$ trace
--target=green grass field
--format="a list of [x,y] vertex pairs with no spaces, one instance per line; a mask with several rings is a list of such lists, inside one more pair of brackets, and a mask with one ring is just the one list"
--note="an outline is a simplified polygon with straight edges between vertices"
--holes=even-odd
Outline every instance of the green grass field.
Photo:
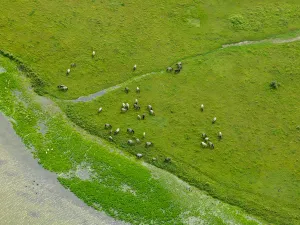
[[[95,92],[126,80],[130,77],[153,71],[159,71],[179,59],[214,50],[223,44],[241,41],[247,39],[261,39],[300,28],[300,7],[297,0],[287,0],[279,4],[276,0],[252,1],[202,1],[198,3],[191,0],[178,1],[170,0],[166,2],[157,0],[153,1],[145,1],[137,0],[129,2],[113,1],[64,1],[60,0],[50,1],[13,1],[3,0],[2,4],[4,9],[1,13],[0,25],[1,29],[0,38],[1,42],[0,48],[11,53],[20,58],[42,78],[44,86],[40,92],[48,93],[59,98],[73,98]],[[57,90],[56,86],[63,83],[69,87],[68,93],[62,93]],[[77,65],[67,77],[66,71],[74,61]],[[134,64],[138,64],[138,70],[132,74],[132,68]],[[96,51],[95,59],[91,57],[92,50]]]
[[[113,91],[89,103],[68,104],[65,110],[67,114],[74,122],[93,133],[107,139],[110,134],[104,128],[104,123],[111,123],[115,129],[119,127],[123,132],[115,137],[115,142],[121,147],[133,153],[141,152],[146,155],[147,161],[151,163],[154,156],[159,160],[153,164],[168,170],[184,178],[200,188],[206,190],[215,196],[245,208],[281,224],[288,218],[289,221],[298,221],[299,210],[298,206],[300,190],[299,162],[300,133],[297,127],[300,123],[299,113],[300,77],[300,67],[296,65],[299,58],[300,42],[290,44],[278,45],[271,44],[228,48],[213,53],[183,61],[184,69],[179,75],[166,73],[154,75],[128,85],[133,90],[138,85],[141,89],[141,93],[136,95],[135,90],[126,95],[123,88]],[[141,138],[145,130],[147,136],[144,141],[152,141],[155,145],[151,148],[145,148],[144,143],[129,146],[126,141],[133,136],[125,132],[128,127],[134,128],[136,137]],[[141,111],[129,110],[126,114],[119,113],[122,102],[133,103],[136,97],[142,106]],[[200,144],[202,132],[206,133],[215,145],[215,150],[203,149]],[[270,89],[269,83],[274,80],[278,81],[281,85],[277,90]],[[156,116],[149,116],[146,108],[148,104],[153,105]],[[171,166],[163,162],[168,155],[174,159]],[[136,115],[146,113],[146,120],[139,121]],[[224,137],[220,142],[216,134],[221,130]],[[206,106],[204,112],[199,111],[202,103]],[[216,116],[218,121],[214,124],[210,121]],[[103,106],[103,112],[98,114],[97,109]]]
[[[55,104],[44,98],[39,97],[28,88],[30,84],[18,70],[15,63],[5,58],[0,55],[0,68],[7,71],[0,74],[0,111],[9,117],[17,133],[39,161],[43,167],[58,174],[61,183],[68,188],[89,205],[114,217],[135,224],[197,224],[201,223],[208,224],[226,224],[230,223],[255,225],[266,224],[237,207],[222,202],[209,196],[205,193],[185,183],[174,176],[156,167],[143,165],[140,161],[121,152],[108,143],[88,134],[72,124],[68,120]],[[90,173],[87,178],[76,173],[81,171]]]
[[[300,67],[298,62],[300,57],[300,42],[279,44],[265,43],[221,49],[222,45],[248,40],[260,40],[277,37],[286,38],[299,36],[300,22],[300,3],[296,0],[286,0],[279,3],[273,0],[255,1],[172,1],[133,1],[129,2],[113,1],[8,1],[4,0],[0,23],[0,50],[11,53],[34,72],[32,83],[37,93],[49,97],[59,105],[69,119],[61,116],[48,122],[54,130],[43,140],[60,140],[53,143],[55,151],[45,158],[45,152],[38,150],[37,156],[45,167],[56,172],[67,172],[82,162],[82,158],[87,157],[97,173],[101,173],[101,168],[104,164],[113,169],[114,181],[108,179],[109,186],[61,178],[61,182],[91,206],[95,202],[101,204],[103,210],[116,217],[132,222],[143,221],[148,222],[156,216],[158,224],[180,221],[184,204],[178,200],[179,193],[172,195],[172,190],[149,180],[149,171],[134,162],[127,167],[127,161],[121,156],[113,157],[106,151],[111,145],[106,145],[100,149],[95,143],[82,142],[83,131],[74,132],[72,127],[59,124],[60,119],[70,120],[92,134],[108,140],[108,131],[103,129],[106,122],[121,129],[121,134],[114,136],[114,146],[132,154],[143,153],[145,161],[172,173],[216,198],[241,208],[273,224],[300,224],[300,176],[299,171],[300,127]],[[132,196],[117,191],[112,193],[107,187],[119,186],[124,178],[131,186],[136,183],[143,196],[132,202]],[[124,85],[90,102],[76,103],[65,100],[93,93],[127,81]],[[201,147],[201,132],[207,133],[215,146],[214,150]],[[183,61],[183,69],[180,74],[161,72],[178,61]],[[134,138],[125,132],[129,126],[135,130],[134,136],[141,139],[142,143],[129,146],[126,140]],[[2,111],[9,115],[13,114],[15,107],[11,98],[8,104],[2,104]],[[25,124],[18,128],[21,136],[27,133],[34,133],[34,126],[28,128]],[[131,109],[125,114],[120,114],[121,102],[129,102]],[[142,106],[141,111],[137,112],[131,107],[136,97]],[[152,184],[163,197],[156,199],[149,189]],[[57,90],[57,84],[65,84],[70,88],[66,93]],[[206,218],[215,218],[209,223],[228,223],[209,214]],[[148,115],[146,106],[152,104],[156,115]],[[72,62],[78,64],[67,77],[66,72]],[[270,88],[272,80],[281,84],[276,90]],[[113,201],[121,215],[108,207]],[[155,146],[145,149],[145,141],[152,141]],[[146,120],[138,120],[136,115],[146,113]],[[67,133],[71,134],[66,143],[60,139]],[[157,72],[136,80],[132,78],[152,72]],[[220,130],[224,136],[221,142],[216,136]],[[172,163],[164,163],[165,157],[172,157]],[[43,145],[36,141],[36,149],[44,149]],[[136,85],[142,89],[140,94],[135,94]],[[124,86],[130,87],[129,95],[124,92]],[[61,147],[66,150],[65,155],[57,150]],[[200,111],[201,103],[205,105],[204,113]],[[100,199],[103,193],[111,198]],[[215,125],[211,122],[214,117],[218,117]],[[161,208],[167,208],[166,214],[161,213]],[[241,225],[250,221],[237,220]],[[99,107],[103,107],[103,113],[97,113]],[[151,199],[147,204],[143,202],[143,198]],[[136,71],[131,71],[134,64],[138,66]],[[30,112],[24,111],[19,120]],[[146,132],[146,139],[142,138],[142,132]],[[136,170],[144,171],[137,175]],[[92,57],[93,49],[97,54]]]

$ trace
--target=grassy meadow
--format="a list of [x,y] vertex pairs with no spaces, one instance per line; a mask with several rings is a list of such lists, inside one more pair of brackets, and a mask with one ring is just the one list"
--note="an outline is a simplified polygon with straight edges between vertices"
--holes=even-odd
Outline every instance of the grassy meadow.
[[[259,39],[299,29],[300,25],[300,8],[298,0],[286,0],[279,3],[275,0],[253,1],[220,1],[214,0],[196,2],[192,0],[174,1],[176,0],[162,1],[157,0],[147,1],[138,0],[130,1],[109,0],[101,1],[97,0],[89,1],[70,1],[56,0],[51,2],[42,0],[32,1],[27,0],[17,1],[4,0],[0,3],[3,7],[0,18],[0,49],[4,50],[13,54],[34,70],[42,79],[41,87],[37,88],[40,94],[45,93],[59,98],[70,99],[95,92],[126,80],[134,76],[153,71],[160,71],[177,60],[213,50],[224,44],[249,39]],[[60,93],[55,86],[60,84],[64,84],[69,87],[68,93]],[[70,75],[66,77],[66,72],[71,63],[76,63],[77,67],[71,69]],[[133,73],[132,68],[135,63],[139,69]],[[96,56],[92,58],[92,50],[96,50]]]
[[[0,74],[0,111],[8,117],[17,133],[32,152],[43,167],[58,174],[58,178],[61,183],[89,205],[118,219],[135,224],[197,224],[201,223],[208,224],[226,224],[230,223],[255,225],[266,224],[237,207],[222,202],[209,196],[205,193],[181,181],[175,176],[153,166],[145,166],[138,160],[119,150],[108,143],[90,135],[72,124],[53,102],[38,96],[29,89],[30,84],[23,74],[18,71],[16,64],[8,59],[0,56],[0,69],[5,68],[6,72]],[[87,175],[80,175],[80,172]]]
[[[121,133],[112,137],[118,146],[134,154],[143,153],[147,161],[172,172],[217,197],[245,208],[252,212],[279,224],[299,221],[300,181],[299,167],[300,131],[300,116],[299,98],[300,94],[300,68],[297,62],[300,56],[300,42],[285,44],[262,44],[240,47],[232,47],[194,58],[183,60],[183,70],[179,75],[164,73],[147,77],[142,80],[128,84],[132,91],[126,94],[123,87],[108,93],[92,102],[82,103],[62,103],[67,115],[74,122],[92,133],[108,140],[109,132],[103,128],[105,123],[110,123],[114,129],[120,127]],[[142,108],[139,112],[132,108],[126,113],[120,113],[122,102],[133,103],[137,97]],[[201,135],[204,131],[215,145],[215,150],[201,147]],[[127,144],[127,139],[141,138],[142,142],[131,146]],[[274,80],[280,83],[279,89],[270,89],[270,83]],[[155,116],[148,115],[147,104],[151,104],[155,112]],[[138,120],[136,115],[146,113],[146,120]],[[136,131],[134,135],[126,133],[128,126]],[[145,148],[146,140],[154,143],[153,147]],[[165,157],[172,157],[172,164],[164,162]],[[219,141],[217,135],[220,130],[223,134],[223,139]],[[137,85],[142,91],[138,94],[134,91]],[[204,113],[199,109],[202,103],[205,107]],[[211,122],[214,117],[218,117],[215,125]],[[98,113],[98,107],[103,107],[103,112]],[[142,137],[143,132],[147,133],[144,141]],[[154,156],[158,161],[151,161]]]
[[[222,45],[249,40],[260,40],[276,37],[299,37],[300,27],[300,5],[298,0],[263,0],[258,2],[253,0],[195,1],[191,0],[145,1],[94,0],[90,1],[39,0],[33,1],[26,0],[16,1],[3,0],[0,18],[0,51],[12,54],[11,58],[23,63],[24,75],[31,77],[31,84],[37,93],[53,100],[59,105],[60,109],[44,107],[44,101],[33,101],[35,94],[29,93],[26,82],[16,69],[16,64],[0,56],[1,65],[9,72],[0,74],[0,110],[17,121],[14,127],[27,146],[34,146],[36,156],[45,168],[64,175],[59,178],[62,183],[88,204],[100,209],[115,217],[133,223],[184,224],[254,224],[258,223],[243,212],[241,208],[273,224],[299,224],[300,176],[299,172],[300,128],[300,65],[300,42],[278,44],[266,43],[221,49]],[[129,156],[141,152],[145,161],[172,173],[214,197],[235,206],[224,204],[215,199],[204,202],[202,194],[186,194],[174,191],[168,174],[161,175],[162,180],[153,179],[153,172]],[[101,97],[87,103],[67,101],[111,87],[127,81],[120,89],[111,90]],[[83,165],[93,171],[92,179],[83,180],[68,173]],[[120,127],[120,135],[113,135],[114,143],[108,143],[109,132],[103,128],[105,123],[111,123],[114,129]],[[214,150],[201,147],[201,133],[206,132],[215,146]],[[178,74],[164,72],[167,66],[173,66],[178,61],[183,61],[183,70]],[[126,113],[120,114],[121,102],[128,102],[132,108]],[[38,131],[40,122],[47,124],[48,129],[44,136]],[[135,111],[132,107],[136,97],[142,106],[141,111]],[[127,139],[139,138],[142,143],[128,146]],[[149,116],[146,108],[149,103],[153,106],[156,116]],[[69,89],[66,93],[56,89],[59,84],[67,85]],[[269,88],[273,80],[281,84],[278,89]],[[146,120],[138,120],[136,115],[146,113]],[[134,136],[126,133],[128,126],[135,130]],[[155,145],[145,149],[145,141],[152,141]],[[66,72],[72,63],[77,63],[68,76]],[[134,92],[137,85],[142,89],[140,95]],[[221,130],[224,139],[218,140],[217,134]],[[132,78],[152,73],[136,81]],[[163,162],[166,157],[171,157],[171,163]],[[124,91],[125,85],[131,90],[127,95]],[[201,103],[205,105],[204,113],[200,111]],[[215,125],[211,122],[214,117],[218,117]],[[103,113],[97,113],[99,107],[103,107]],[[199,204],[190,204],[196,198]],[[194,215],[202,221],[191,219]],[[137,63],[137,71],[131,70]],[[124,151],[122,156],[116,148]],[[179,183],[175,189],[181,190]],[[16,88],[21,94],[15,94]],[[90,134],[101,138],[92,138]],[[92,50],[97,54],[92,57]],[[141,136],[146,131],[146,138]]]

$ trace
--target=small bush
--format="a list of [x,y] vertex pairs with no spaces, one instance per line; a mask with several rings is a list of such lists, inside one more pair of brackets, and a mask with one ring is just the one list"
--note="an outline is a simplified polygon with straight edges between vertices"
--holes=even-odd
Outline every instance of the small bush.
[[248,26],[248,24],[246,20],[245,20],[243,16],[239,15],[234,15],[229,18],[229,19],[233,28],[236,30],[247,30]]
[[270,84],[270,87],[273,89],[278,89],[278,88],[280,85],[281,84],[276,81],[272,81]]

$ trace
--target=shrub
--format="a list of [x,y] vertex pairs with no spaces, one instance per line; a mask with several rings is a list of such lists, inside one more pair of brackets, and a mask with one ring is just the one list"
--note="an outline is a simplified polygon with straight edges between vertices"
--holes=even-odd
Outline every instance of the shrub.
[[278,88],[280,85],[281,84],[276,81],[272,81],[270,84],[270,87],[273,89],[278,89]]

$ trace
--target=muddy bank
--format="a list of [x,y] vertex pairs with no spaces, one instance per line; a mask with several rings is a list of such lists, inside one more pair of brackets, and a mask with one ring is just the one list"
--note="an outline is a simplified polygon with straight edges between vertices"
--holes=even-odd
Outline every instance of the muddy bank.
[[24,145],[16,134],[8,120],[0,112],[0,189],[1,203],[0,218],[1,224],[11,225],[24,224],[83,224],[87,225],[94,224],[104,225],[109,224],[125,224],[117,221],[101,212],[96,211],[92,208],[87,206],[73,194],[62,186],[57,180],[57,175],[44,169],[32,158],[32,154]]

